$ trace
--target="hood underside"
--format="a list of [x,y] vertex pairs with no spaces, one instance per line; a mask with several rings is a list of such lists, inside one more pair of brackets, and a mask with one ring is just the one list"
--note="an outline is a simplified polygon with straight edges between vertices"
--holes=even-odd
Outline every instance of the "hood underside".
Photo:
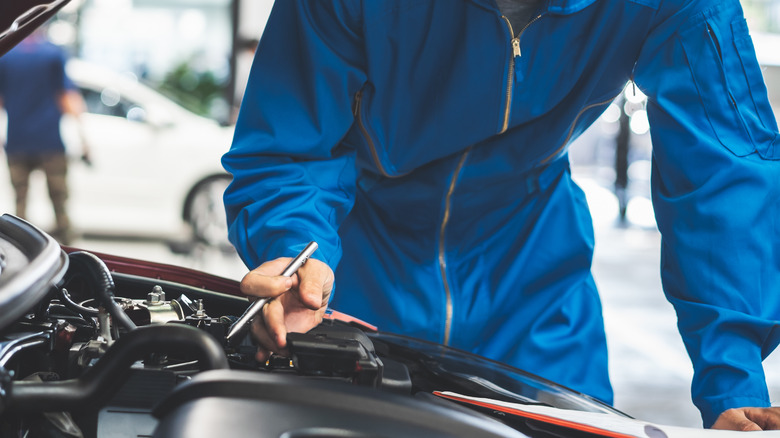
[[52,1],[38,0],[15,0],[0,2],[0,57],[7,52],[50,18],[71,0],[56,0]]

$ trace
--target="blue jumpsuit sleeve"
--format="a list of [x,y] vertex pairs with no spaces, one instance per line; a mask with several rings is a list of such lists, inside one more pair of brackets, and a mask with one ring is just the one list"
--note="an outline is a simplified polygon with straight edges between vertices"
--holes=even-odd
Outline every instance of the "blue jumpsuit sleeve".
[[247,266],[251,269],[268,260],[283,256],[293,256],[311,240],[317,241],[320,247],[314,256],[334,268],[342,255],[337,228],[354,203],[355,183],[355,150],[341,142],[353,123],[352,99],[364,82],[360,11],[357,2],[286,0],[276,2],[258,47],[236,125],[232,146],[222,159],[223,167],[234,176],[224,195],[230,239]]
[[664,19],[648,37],[635,67],[635,81],[648,95],[648,113],[654,147],[652,180],[654,208],[662,239],[661,272],[665,294],[676,310],[679,329],[694,367],[692,396],[708,428],[722,411],[735,407],[770,406],[762,362],[780,342],[780,238],[780,136],[743,14],[738,0],[691,0]]

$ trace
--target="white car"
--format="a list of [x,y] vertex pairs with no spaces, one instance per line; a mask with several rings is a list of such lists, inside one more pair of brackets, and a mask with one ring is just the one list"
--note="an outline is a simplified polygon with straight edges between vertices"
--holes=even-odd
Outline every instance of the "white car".
[[[61,128],[68,152],[72,158],[68,176],[70,187],[69,211],[75,232],[84,235],[102,234],[153,237],[179,241],[193,237],[199,241],[217,245],[227,245],[225,217],[221,194],[231,179],[220,164],[221,155],[229,148],[234,129],[190,112],[131,76],[119,74],[78,60],[70,60],[66,71],[85,97],[87,112],[81,116],[82,131],[88,145],[91,166],[78,159],[82,154],[81,134],[74,120],[64,116]],[[51,209],[42,176],[31,182],[28,217],[32,222],[45,227],[51,222]],[[0,177],[0,187],[6,184],[9,195],[0,207],[7,212],[13,212],[12,192],[6,174]]]

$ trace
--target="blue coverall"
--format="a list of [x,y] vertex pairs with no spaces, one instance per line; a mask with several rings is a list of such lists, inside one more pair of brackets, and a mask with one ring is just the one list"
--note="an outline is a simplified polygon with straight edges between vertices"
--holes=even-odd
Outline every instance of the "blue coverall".
[[571,181],[566,146],[594,121],[632,78],[647,96],[653,144],[653,201],[662,238],[662,276],[665,294],[678,313],[678,326],[694,366],[693,398],[707,427],[728,407],[770,406],[761,361],[777,346],[780,296],[780,136],[738,0],[548,0],[528,26],[514,30],[492,0],[286,1],[277,1],[259,46],[236,128],[234,143],[222,162],[234,178],[225,195],[231,239],[248,267],[282,256],[292,256],[312,239],[321,245],[316,256],[336,270],[336,290],[331,306],[389,330],[436,341],[512,364],[609,402],[612,398],[600,302],[590,272],[593,244],[592,225],[583,192]]

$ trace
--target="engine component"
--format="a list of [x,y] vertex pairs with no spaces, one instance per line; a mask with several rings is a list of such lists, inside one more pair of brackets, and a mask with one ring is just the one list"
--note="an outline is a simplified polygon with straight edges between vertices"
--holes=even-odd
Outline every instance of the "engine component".
[[102,260],[91,253],[80,251],[69,253],[69,260],[72,267],[68,274],[74,271],[87,276],[101,305],[105,307],[113,318],[114,322],[126,330],[130,331],[136,328],[135,324],[127,315],[114,299],[115,287],[113,279],[110,272]]
[[374,350],[373,344],[362,331],[346,326],[325,322],[307,333],[288,333],[287,338],[295,369],[302,374],[307,375],[351,378],[354,383],[364,386],[379,387],[382,381],[383,363]]
[[[166,295],[161,286],[155,285],[144,300],[132,300],[130,305],[125,311],[130,317],[136,325],[161,324],[172,322],[179,322],[184,321],[185,316],[185,312],[183,307],[178,300],[174,300],[166,301]],[[185,300],[187,296],[182,295]]]
[[338,382],[316,379],[302,379],[289,375],[230,370],[221,370],[202,373],[180,385],[164,400],[157,405],[153,412],[160,422],[154,433],[154,437],[204,437],[223,436],[228,430],[231,436],[274,437],[477,437],[525,437],[521,433],[481,414],[463,409],[452,409],[448,406]]
[[224,341],[225,336],[230,326],[234,323],[234,319],[227,317],[213,318],[208,316],[205,310],[204,304],[202,299],[194,301],[194,313],[185,318],[185,323],[191,326],[198,328],[207,332],[220,341]]
[[102,358],[77,379],[49,382],[14,381],[6,391],[5,404],[7,409],[19,412],[48,412],[88,410],[102,405],[121,387],[128,375],[127,371],[134,362],[152,353],[167,353],[192,356],[197,357],[200,370],[219,369],[228,369],[227,359],[221,345],[212,337],[200,330],[177,324],[141,327],[125,334],[113,344]]

